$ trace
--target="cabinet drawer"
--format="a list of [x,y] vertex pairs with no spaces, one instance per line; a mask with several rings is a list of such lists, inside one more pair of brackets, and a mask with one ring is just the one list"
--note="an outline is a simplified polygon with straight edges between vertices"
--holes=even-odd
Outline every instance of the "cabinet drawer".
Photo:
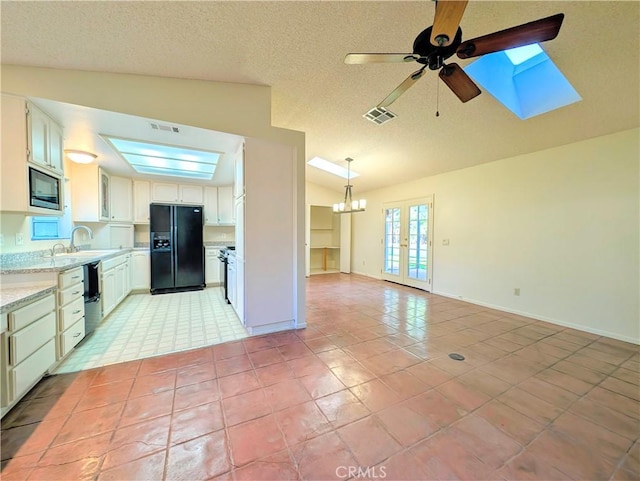
[[39,349],[18,366],[11,370],[11,382],[13,390],[13,398],[19,397],[37,381],[55,362],[55,341],[52,339]]
[[85,324],[83,317],[72,326],[61,334],[61,357],[66,356],[71,350],[74,347],[85,337]]
[[10,364],[16,366],[31,355],[49,340],[55,337],[56,330],[55,323],[55,312],[52,312],[34,323],[16,333],[11,335],[9,339],[11,351],[10,352]]
[[64,306],[77,299],[78,298],[82,298],[84,293],[84,288],[83,284],[77,284],[63,290],[59,292],[59,298],[60,306]]
[[55,299],[53,294],[38,301],[32,303],[22,308],[15,310],[9,314],[9,331],[17,331],[42,317],[46,314],[55,310]]
[[64,331],[84,316],[84,297],[80,297],[60,309],[59,314],[60,312],[59,323],[60,331]]
[[59,275],[59,285],[60,289],[64,289],[73,285],[79,283],[83,282],[84,276],[84,271],[83,267],[76,267],[78,268],[71,269],[60,274]]

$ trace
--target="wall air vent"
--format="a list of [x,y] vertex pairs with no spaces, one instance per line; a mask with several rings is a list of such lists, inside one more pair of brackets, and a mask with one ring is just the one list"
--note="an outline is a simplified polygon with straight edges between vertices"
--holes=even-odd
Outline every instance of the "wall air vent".
[[375,107],[363,115],[363,117],[379,125],[384,123],[397,117],[397,115],[390,111],[382,107]]
[[155,123],[151,122],[153,123],[150,123],[152,129],[154,130],[158,130],[167,132],[180,133],[180,129],[177,127],[163,124]]

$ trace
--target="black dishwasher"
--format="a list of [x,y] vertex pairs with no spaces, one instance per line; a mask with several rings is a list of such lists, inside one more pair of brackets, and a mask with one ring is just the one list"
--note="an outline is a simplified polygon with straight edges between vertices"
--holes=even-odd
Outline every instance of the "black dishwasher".
[[101,264],[99,260],[91,263],[84,264],[84,297],[85,319],[85,337],[93,332],[102,319],[101,305],[100,278]]

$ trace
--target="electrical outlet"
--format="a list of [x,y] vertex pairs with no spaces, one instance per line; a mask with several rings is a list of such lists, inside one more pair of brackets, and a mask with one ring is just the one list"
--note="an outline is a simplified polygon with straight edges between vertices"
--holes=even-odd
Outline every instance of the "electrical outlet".
[[520,288],[514,288],[514,295],[516,296],[520,296]]
[[22,246],[24,243],[24,237],[23,233],[16,233],[15,238],[15,242],[16,246]]
[[450,241],[448,240],[450,239],[443,239],[442,241],[442,245],[445,246],[449,246]]

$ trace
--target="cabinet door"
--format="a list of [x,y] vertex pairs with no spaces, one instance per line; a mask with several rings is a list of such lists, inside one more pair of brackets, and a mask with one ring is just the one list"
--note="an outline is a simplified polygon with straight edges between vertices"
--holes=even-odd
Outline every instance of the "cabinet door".
[[155,181],[152,185],[152,202],[160,202],[171,203],[178,202],[178,184],[168,183],[157,183]]
[[120,303],[124,299],[125,295],[126,287],[126,268],[124,263],[116,267],[115,278],[115,293],[116,305]]
[[29,157],[30,161],[43,166],[49,167],[49,119],[45,114],[32,104],[28,104],[29,113],[28,114],[28,125]]
[[100,181],[99,186],[100,215],[100,221],[110,221],[110,198],[111,194],[110,189],[110,180],[109,176],[106,172],[99,168],[99,177]]
[[134,224],[149,224],[150,185],[150,183],[146,181],[141,181],[133,180],[133,201],[134,205],[133,220]]
[[218,259],[219,249],[209,248],[205,248],[205,280],[206,284],[216,285],[221,283],[220,274],[220,260]]
[[233,186],[220,186],[218,189],[218,218],[220,224],[233,225],[234,223],[234,205]]
[[49,136],[48,155],[50,167],[58,173],[63,174],[64,172],[63,147],[64,143],[63,132],[62,128],[54,122],[50,120],[49,127]]
[[205,187],[204,192],[204,219],[205,225],[218,225],[218,191],[217,187]]
[[131,271],[132,285],[132,289],[143,289],[147,290],[150,289],[150,255],[149,251],[134,251],[132,254],[132,267]]
[[132,222],[133,218],[132,211],[132,179],[113,176],[110,179],[110,194],[111,199],[110,206],[111,220],[117,222]]
[[102,305],[103,317],[107,315],[112,311],[116,304],[117,299],[115,279],[115,274],[116,268],[103,272],[102,281]]
[[189,185],[180,185],[180,201],[186,204],[190,204],[203,205],[203,189],[201,186]]

